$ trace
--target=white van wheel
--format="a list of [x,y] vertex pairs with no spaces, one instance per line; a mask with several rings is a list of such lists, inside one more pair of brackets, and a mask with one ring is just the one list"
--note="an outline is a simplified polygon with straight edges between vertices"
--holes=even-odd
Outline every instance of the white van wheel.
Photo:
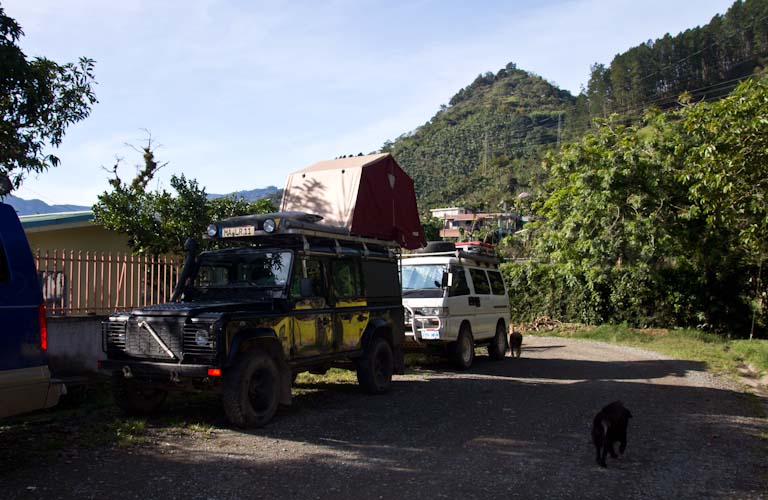
[[454,364],[459,370],[465,370],[470,368],[474,359],[474,341],[471,332],[467,326],[463,326],[460,331],[457,341],[451,345],[452,348],[451,357]]
[[504,360],[508,348],[508,344],[505,327],[502,321],[498,321],[495,335],[488,347],[488,353],[492,360]]

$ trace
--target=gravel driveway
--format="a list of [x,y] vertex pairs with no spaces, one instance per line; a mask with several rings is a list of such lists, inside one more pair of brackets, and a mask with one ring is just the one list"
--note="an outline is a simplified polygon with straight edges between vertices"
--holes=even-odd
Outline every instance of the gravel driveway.
[[[61,459],[49,467],[23,470],[0,480],[0,495],[4,498],[192,499],[285,498],[309,499],[426,498],[564,498],[637,499],[768,498],[768,445],[766,420],[760,417],[759,404],[726,380],[704,373],[701,363],[670,360],[643,350],[557,338],[527,337],[522,358],[495,362],[479,355],[471,371],[458,373],[443,365],[429,365],[397,378],[392,392],[384,396],[363,396],[354,385],[336,384],[299,397],[266,428],[250,432],[228,429],[216,419],[213,433],[154,429],[151,443],[128,449],[101,449]],[[620,398],[632,412],[627,453],[603,470],[594,463],[594,449],[589,440],[591,419],[603,405]]]

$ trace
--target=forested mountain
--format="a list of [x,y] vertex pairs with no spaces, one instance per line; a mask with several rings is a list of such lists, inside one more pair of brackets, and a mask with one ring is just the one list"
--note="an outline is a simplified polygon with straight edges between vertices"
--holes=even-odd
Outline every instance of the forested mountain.
[[258,188],[250,190],[244,190],[226,194],[208,194],[208,199],[215,199],[224,197],[233,196],[236,198],[243,198],[248,201],[257,201],[264,198],[270,198],[280,191],[282,191],[275,186],[268,186],[265,188]]
[[[384,145],[382,151],[391,152],[400,164],[414,179],[417,193],[422,209],[447,203],[496,204],[509,200],[517,190],[526,188],[539,174],[539,162],[542,150],[557,144],[559,119],[576,100],[570,93],[559,89],[540,77],[519,69],[512,63],[495,74],[489,72],[479,76],[468,86],[462,89],[428,122],[414,131]],[[485,194],[481,199],[473,194],[480,189]]]
[[675,105],[681,93],[689,93],[693,100],[709,100],[726,96],[744,78],[763,66],[768,55],[768,0],[747,0],[735,2],[724,15],[717,15],[707,25],[690,29],[675,36],[668,35],[656,40],[650,40],[616,56],[607,68],[602,64],[594,64],[586,91],[580,95],[573,121],[584,123],[584,118],[605,117],[612,113],[639,115],[647,107],[653,105],[663,109]]
[[16,210],[19,215],[28,215],[54,213],[88,210],[91,207],[75,205],[50,205],[38,199],[27,200],[11,195],[7,195],[2,201],[12,206]]
[[545,174],[540,165],[544,152],[556,149],[561,142],[578,140],[594,126],[594,120],[618,113],[630,122],[639,118],[647,107],[677,107],[681,94],[688,93],[693,100],[713,99],[725,96],[742,80],[763,67],[768,51],[768,0],[746,0],[735,2],[725,14],[715,16],[709,24],[640,44],[615,57],[608,66],[594,64],[587,88],[577,97],[548,83],[545,79],[522,70],[511,63],[498,72],[480,75],[468,86],[462,89],[426,124],[385,144],[381,149],[392,153],[403,168],[414,178],[420,208],[424,210],[448,204],[466,204],[495,211],[504,202],[512,203],[520,191],[535,191]]

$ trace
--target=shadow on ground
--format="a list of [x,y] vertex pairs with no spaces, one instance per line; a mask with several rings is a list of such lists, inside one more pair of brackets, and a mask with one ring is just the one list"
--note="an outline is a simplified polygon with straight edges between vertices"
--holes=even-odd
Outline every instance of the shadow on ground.
[[[312,384],[310,392],[297,396],[292,407],[281,410],[271,425],[255,431],[221,430],[211,439],[166,438],[162,448],[105,451],[77,463],[77,472],[60,462],[42,479],[30,471],[0,484],[14,498],[189,498],[459,498],[759,498],[766,486],[764,473],[765,441],[755,437],[766,429],[750,399],[741,393],[711,388],[653,384],[652,380],[704,370],[702,363],[662,360],[611,362],[525,358],[495,362],[479,356],[472,371],[459,373],[442,371],[441,364],[431,364],[395,381],[392,393],[380,397],[361,394],[354,384]],[[596,411],[605,404],[619,398],[633,411],[627,454],[604,469],[595,466],[588,428]],[[150,424],[155,426],[194,415],[203,424],[219,426],[224,422],[216,399],[200,399],[194,402],[178,401]]]

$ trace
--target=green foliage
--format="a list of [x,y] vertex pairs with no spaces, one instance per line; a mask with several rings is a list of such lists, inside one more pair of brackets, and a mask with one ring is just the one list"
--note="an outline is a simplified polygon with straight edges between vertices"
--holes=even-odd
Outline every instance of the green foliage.
[[600,268],[589,268],[559,264],[529,262],[503,264],[502,268],[512,299],[512,321],[517,322],[529,322],[539,316],[550,316],[565,321],[593,324],[625,322],[633,326],[663,326],[696,324],[697,310],[690,277],[686,270],[666,270],[655,272],[646,267]]
[[600,124],[595,134],[588,134],[581,142],[565,145],[557,157],[550,155],[544,163],[550,175],[546,188],[547,198],[539,207],[538,214],[546,221],[537,242],[539,252],[553,261],[590,266],[653,265],[678,254],[681,242],[676,236],[680,229],[677,211],[685,190],[676,183],[673,175],[676,164],[668,160],[674,149],[675,124],[661,114],[651,115],[639,127],[629,127],[619,124],[616,116]]
[[[585,301],[581,315],[561,304],[538,299],[538,306],[545,305],[563,317],[589,321],[626,321],[632,324],[646,324],[701,325],[723,331],[730,329],[746,332],[753,300],[765,300],[759,279],[766,252],[765,229],[768,225],[765,195],[768,182],[768,125],[765,118],[768,107],[768,82],[764,79],[742,84],[731,96],[713,104],[701,103],[663,114],[651,113],[637,126],[623,126],[615,116],[599,124],[598,129],[579,142],[564,147],[559,156],[546,159],[550,177],[546,185],[545,201],[539,205],[540,220],[532,226],[537,237],[537,255],[557,266],[554,275],[572,285],[579,282],[590,294],[577,287],[569,295]],[[535,288],[539,276],[532,274]]]
[[20,186],[26,173],[41,172],[58,165],[59,159],[45,150],[60,145],[66,128],[70,125],[87,117],[93,104],[97,102],[92,87],[95,83],[93,74],[94,60],[82,57],[78,63],[58,64],[46,58],[35,58],[29,61],[17,44],[23,33],[21,27],[0,8],[0,117],[0,178],[3,182],[0,195]]
[[685,158],[685,166],[678,174],[678,179],[688,186],[692,203],[688,208],[691,217],[704,216],[708,225],[727,227],[736,234],[732,242],[754,262],[758,262],[768,254],[768,240],[765,235],[768,224],[768,116],[768,79],[746,81],[730,96],[712,104],[704,103],[688,107],[683,124],[690,148]]
[[144,166],[130,183],[123,182],[117,174],[118,164],[113,168],[114,178],[110,180],[112,191],[102,193],[93,208],[95,221],[104,227],[127,235],[129,245],[134,252],[155,255],[170,253],[182,254],[185,240],[190,237],[200,238],[211,221],[241,215],[275,212],[274,206],[266,199],[250,202],[242,198],[226,197],[209,200],[204,189],[193,179],[188,180],[184,175],[171,177],[170,183],[175,194],[165,190],[147,191],[146,186],[162,165],[155,160],[151,139],[143,149]]
[[440,219],[433,217],[429,217],[425,216],[420,218],[422,227],[427,241],[437,241],[441,240],[440,233],[444,226],[444,222]]

